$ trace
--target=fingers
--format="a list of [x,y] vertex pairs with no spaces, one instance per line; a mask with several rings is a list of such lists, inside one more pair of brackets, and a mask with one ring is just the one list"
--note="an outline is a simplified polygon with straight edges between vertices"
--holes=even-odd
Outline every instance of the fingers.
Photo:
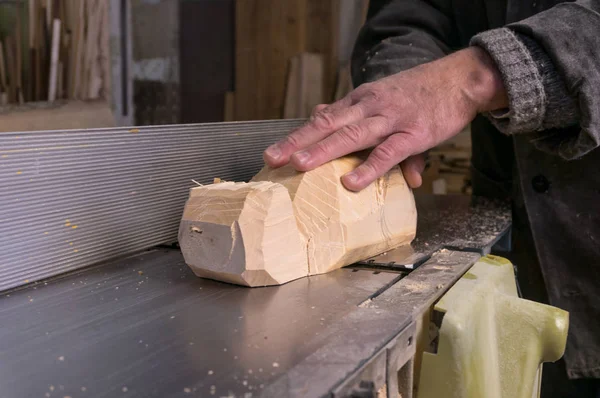
[[265,150],[264,157],[265,162],[272,167],[279,167],[288,163],[292,154],[308,147],[318,142],[348,124],[356,123],[364,117],[362,106],[358,105],[351,105],[351,99],[347,97],[319,111],[303,126],[295,130],[284,139],[273,145]]
[[422,183],[422,179],[421,175],[425,168],[425,156],[422,154],[418,154],[420,155],[411,156],[401,163],[401,168],[404,176],[409,186],[413,189],[420,187]]
[[311,170],[329,161],[354,152],[369,148],[381,143],[384,137],[389,134],[387,120],[383,117],[379,116],[362,120],[356,123],[344,125],[344,127],[304,150],[294,153],[289,160],[296,170],[303,171]]
[[360,191],[413,153],[414,149],[410,142],[410,135],[401,133],[397,133],[390,136],[381,144],[373,150],[366,161],[364,162],[353,171],[347,174],[342,177],[342,182],[346,188],[352,191]]

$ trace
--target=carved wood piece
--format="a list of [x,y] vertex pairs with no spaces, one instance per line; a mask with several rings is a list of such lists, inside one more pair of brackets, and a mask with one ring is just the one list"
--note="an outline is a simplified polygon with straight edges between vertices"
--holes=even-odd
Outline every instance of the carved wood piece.
[[340,181],[341,176],[358,166],[362,160],[357,154],[334,160],[310,172],[297,172],[289,165],[275,170],[265,166],[249,183],[226,182],[193,188],[185,207],[179,233],[180,245],[186,262],[198,276],[248,286],[278,285],[305,276],[325,273],[379,254],[412,241],[416,231],[416,209],[412,192],[406,182],[398,166],[360,192],[347,191]]

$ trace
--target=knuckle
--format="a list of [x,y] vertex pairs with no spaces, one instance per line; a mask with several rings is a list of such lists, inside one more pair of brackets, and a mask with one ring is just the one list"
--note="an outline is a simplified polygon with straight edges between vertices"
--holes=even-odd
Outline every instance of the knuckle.
[[328,106],[324,104],[317,104],[312,110],[311,114],[314,115],[315,115],[326,108]]
[[287,145],[288,146],[294,148],[300,148],[301,144],[301,141],[297,134],[291,134],[286,137],[285,142]]
[[325,110],[321,110],[316,113],[313,121],[313,125],[318,129],[323,130],[330,130],[334,129],[335,125],[335,120],[334,116],[330,113],[323,111]]
[[365,93],[365,99],[371,102],[380,103],[387,102],[389,96],[386,90],[383,89],[377,86],[376,86],[369,88]]
[[360,176],[364,179],[373,179],[377,177],[378,173],[377,167],[371,162],[364,162],[360,167],[360,168],[356,170],[360,170],[359,172]]
[[369,82],[361,84],[349,93],[348,95],[353,96],[357,96],[364,95],[364,93],[372,88],[375,83],[371,82]]
[[382,135],[389,134],[393,131],[392,130],[393,122],[391,117],[387,117],[383,116],[384,117],[378,117],[374,124],[373,125],[373,130],[381,132]]
[[328,159],[334,151],[336,149],[326,141],[321,141],[316,144],[309,150],[310,152],[311,158],[324,159]]
[[341,131],[340,130],[340,135],[343,139],[348,145],[356,145],[361,143],[364,137],[362,128],[355,124],[351,124],[343,127]]
[[388,146],[384,145],[380,145],[373,150],[372,153],[373,158],[378,161],[386,164],[392,162],[396,157],[396,151],[392,148]]

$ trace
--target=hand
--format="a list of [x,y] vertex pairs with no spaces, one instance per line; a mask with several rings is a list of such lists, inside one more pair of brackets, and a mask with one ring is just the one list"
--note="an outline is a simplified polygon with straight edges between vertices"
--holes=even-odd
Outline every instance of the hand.
[[280,167],[290,162],[299,171],[311,170],[329,161],[347,154],[374,147],[366,161],[351,172],[342,177],[342,182],[348,190],[359,191],[401,162],[408,184],[419,186],[424,163],[420,154],[459,133],[478,113],[507,107],[508,102],[500,74],[487,53],[482,49],[471,47],[438,60],[382,79],[373,83],[363,84],[342,99],[330,105],[320,105],[307,123],[267,149],[264,154],[265,162],[272,167]]

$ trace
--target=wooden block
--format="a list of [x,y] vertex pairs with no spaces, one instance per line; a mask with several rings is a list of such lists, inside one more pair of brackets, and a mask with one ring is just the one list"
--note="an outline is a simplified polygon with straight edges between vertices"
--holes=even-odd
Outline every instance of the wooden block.
[[179,242],[186,262],[198,276],[248,286],[278,285],[301,277],[329,272],[411,242],[415,235],[417,214],[413,195],[398,166],[359,193],[344,189],[340,177],[358,165],[364,160],[356,154],[335,160],[309,172],[297,172],[290,165],[275,170],[265,166],[249,183],[223,183],[193,188],[184,210],[179,233]]
[[179,234],[179,240],[185,259],[196,275],[208,278],[241,285],[254,286],[276,285],[308,275],[305,249],[302,244],[288,191],[280,184],[268,182],[239,183],[222,182],[216,184],[192,189],[188,203],[185,208]]

